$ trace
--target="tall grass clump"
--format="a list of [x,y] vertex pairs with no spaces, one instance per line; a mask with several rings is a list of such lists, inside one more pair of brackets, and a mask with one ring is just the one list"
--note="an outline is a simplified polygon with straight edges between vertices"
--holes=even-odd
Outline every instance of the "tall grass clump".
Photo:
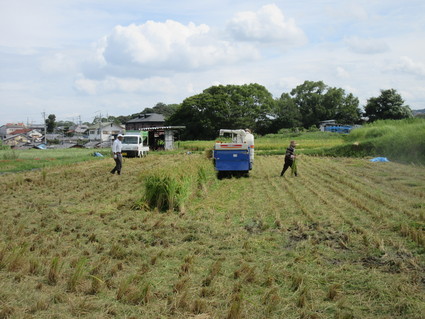
[[343,145],[321,150],[317,155],[344,156],[362,157],[365,156],[383,156],[387,157],[391,160],[416,163],[421,164],[425,164],[425,119],[413,118],[414,119],[394,120],[385,120],[377,121],[356,129],[344,137],[345,141]]
[[141,207],[144,203],[151,209],[157,209],[160,211],[184,211],[185,204],[191,196],[195,195],[199,189],[206,191],[208,180],[212,177],[214,173],[212,165],[209,160],[201,156],[176,156],[176,160],[172,165],[152,171],[149,175],[144,176],[142,179],[144,187],[144,194],[141,200],[137,201],[136,206]]
[[156,208],[159,210],[181,210],[190,193],[190,186],[191,182],[190,178],[182,176],[174,176],[163,173],[155,173],[145,178],[145,198],[146,202],[150,208]]
[[67,290],[71,292],[75,292],[78,284],[83,277],[85,269],[85,265],[87,261],[87,258],[83,258],[78,261],[74,271],[70,277],[67,283]]

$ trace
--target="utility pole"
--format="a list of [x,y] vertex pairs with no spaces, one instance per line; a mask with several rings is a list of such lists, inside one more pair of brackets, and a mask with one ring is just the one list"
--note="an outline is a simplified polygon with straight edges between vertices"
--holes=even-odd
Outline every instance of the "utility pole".
[[100,143],[102,143],[102,115],[100,112],[99,127],[100,139]]
[[102,115],[100,110],[95,112],[95,113],[99,113],[99,134],[100,140],[102,143]]
[[44,142],[47,146],[47,134],[46,119],[45,112],[42,112],[43,117],[44,129]]

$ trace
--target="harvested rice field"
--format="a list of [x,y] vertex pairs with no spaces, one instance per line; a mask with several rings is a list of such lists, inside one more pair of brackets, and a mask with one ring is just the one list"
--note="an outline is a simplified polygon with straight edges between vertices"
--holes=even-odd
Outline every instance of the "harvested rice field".
[[[370,162],[366,159],[335,158],[300,156],[298,163],[299,177],[279,176],[284,156],[257,156],[249,177],[217,179],[211,161],[202,154],[151,154],[143,159],[125,159],[122,176],[110,175],[113,159],[92,161],[0,176],[0,318],[195,318],[199,319],[276,318],[380,318],[423,318],[425,311],[425,168],[421,166]],[[159,191],[149,192],[153,181],[174,181],[175,199],[165,206],[147,199],[147,193],[154,197]]]

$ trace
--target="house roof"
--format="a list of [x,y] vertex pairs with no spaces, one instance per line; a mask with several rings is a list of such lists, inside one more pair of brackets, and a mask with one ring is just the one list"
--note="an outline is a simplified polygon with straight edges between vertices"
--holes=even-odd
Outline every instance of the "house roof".
[[17,129],[10,133],[11,134],[15,135],[20,134],[25,134],[31,131],[31,129]]
[[[112,122],[101,122],[102,126],[101,127],[103,128],[109,126],[114,126],[118,127],[123,128],[120,124],[116,124]],[[94,124],[87,128],[90,129],[97,129],[99,128],[99,124]]]
[[145,114],[142,114],[137,117],[126,122],[126,124],[131,123],[141,123],[160,122],[165,122],[165,120],[164,115],[155,113],[149,113]]
[[17,134],[11,135],[3,139],[5,141],[11,140],[15,139],[15,138],[20,136],[23,137],[28,138],[25,134],[21,133]]
[[25,124],[23,123],[8,123],[5,125],[3,125],[9,128],[21,128],[25,127]]

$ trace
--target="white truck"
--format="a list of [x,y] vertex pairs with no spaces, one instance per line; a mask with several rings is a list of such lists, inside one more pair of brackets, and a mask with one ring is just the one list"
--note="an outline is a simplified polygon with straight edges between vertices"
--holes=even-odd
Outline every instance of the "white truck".
[[148,138],[148,131],[127,131],[124,135],[122,143],[122,155],[125,157],[143,157],[147,155],[149,151]]

